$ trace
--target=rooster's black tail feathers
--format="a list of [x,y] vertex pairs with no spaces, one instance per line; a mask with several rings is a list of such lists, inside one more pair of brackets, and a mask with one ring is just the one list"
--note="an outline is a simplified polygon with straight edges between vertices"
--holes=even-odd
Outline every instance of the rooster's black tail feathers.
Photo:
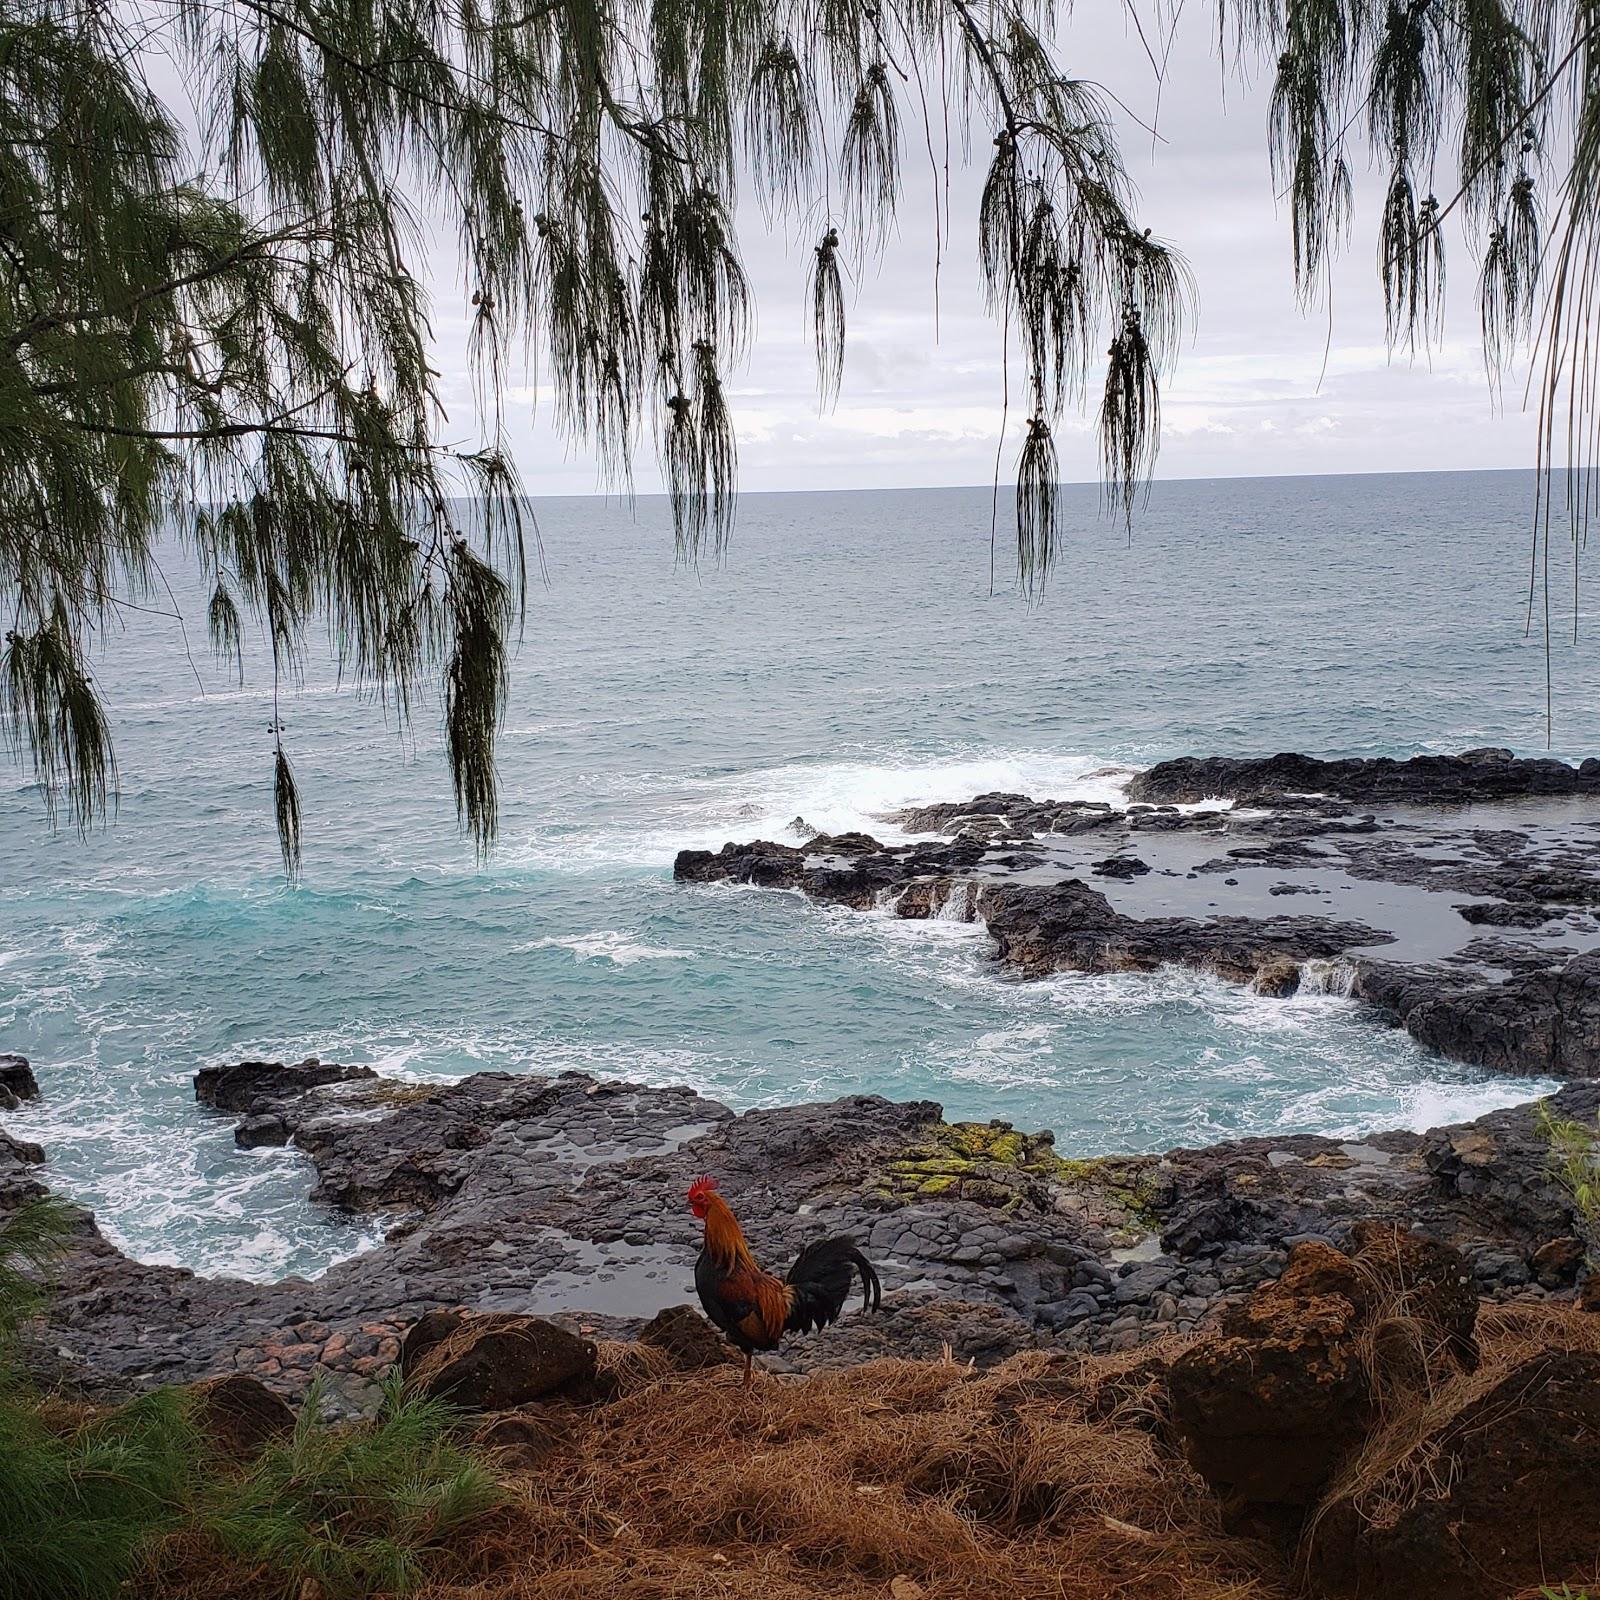
[[842,1236],[815,1242],[805,1247],[787,1274],[786,1282],[794,1292],[786,1324],[787,1331],[806,1332],[827,1326],[839,1318],[850,1295],[855,1278],[859,1275],[863,1290],[863,1311],[876,1310],[881,1302],[881,1284],[877,1272],[849,1237]]

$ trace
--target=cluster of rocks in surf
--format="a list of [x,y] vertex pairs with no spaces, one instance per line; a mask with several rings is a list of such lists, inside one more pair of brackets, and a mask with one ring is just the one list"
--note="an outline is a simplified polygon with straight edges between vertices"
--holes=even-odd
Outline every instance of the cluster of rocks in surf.
[[[682,1194],[699,1171],[717,1173],[761,1260],[779,1269],[818,1234],[852,1232],[877,1263],[888,1291],[882,1310],[788,1345],[770,1366],[799,1371],[892,1355],[997,1363],[1021,1352],[1141,1352],[1189,1459],[1218,1493],[1229,1526],[1301,1546],[1307,1579],[1325,1594],[1453,1596],[1589,1557],[1598,1515],[1591,1441],[1600,1423],[1600,1339],[1536,1320],[1570,1306],[1600,1309],[1587,1226],[1553,1172],[1537,1108],[1529,1104],[1424,1133],[1250,1139],[1161,1155],[1074,1160],[1042,1133],[945,1121],[939,1105],[865,1097],[739,1114],[688,1089],[498,1072],[427,1085],[314,1059],[207,1067],[195,1077],[196,1116],[233,1118],[240,1148],[287,1147],[304,1160],[314,1202],[382,1224],[383,1242],[311,1282],[243,1283],[130,1260],[82,1212],[34,1360],[81,1391],[116,1395],[160,1383],[195,1382],[209,1413],[246,1443],[287,1425],[283,1406],[320,1377],[334,1408],[364,1409],[387,1371],[488,1412],[481,1439],[541,1460],[560,1440],[529,1397],[604,1398],[595,1341],[634,1336],[694,1368],[721,1354],[687,1301],[698,1232]],[[1569,1077],[1549,1111],[1593,1126],[1600,1104],[1599,954],[1583,947],[1600,900],[1595,823],[1582,813],[1555,825],[1416,812],[1415,807],[1575,801],[1600,793],[1600,763],[1519,762],[1500,751],[1401,762],[1177,761],[1136,777],[1129,809],[995,794],[902,816],[903,828],[946,835],[888,848],[863,833],[683,854],[680,881],[770,884],[850,907],[983,920],[1000,960],[1025,975],[1195,965],[1278,995],[1336,968],[1353,995],[1458,1060]],[[1317,895],[1316,874],[1434,894],[1466,930],[1446,952],[1415,959],[1380,918],[1230,910],[1224,890],[1264,884],[1267,900]],[[1426,1428],[1385,1455],[1394,1515],[1369,1519],[1342,1484],[1407,1385],[1431,1396]],[[47,1190],[49,1153],[0,1129],[0,1212]],[[1530,1329],[1527,1359],[1474,1378],[1483,1306]],[[39,1092],[27,1062],[0,1054],[0,1111],[15,1111]],[[1193,885],[1194,912],[1145,914],[1163,879]],[[1402,1481],[1449,1457],[1449,1480],[1408,1500]],[[1082,868],[1065,871],[1062,842],[1079,840]]]
[[[45,1153],[40,1145],[14,1137],[0,1126],[0,1210],[45,1193],[37,1170],[45,1163]],[[18,1054],[0,1053],[0,1111],[15,1111],[24,1101],[38,1098],[38,1085],[28,1060]]]
[[[1457,1061],[1506,1073],[1589,1077],[1600,1067],[1600,814],[1539,811],[1600,796],[1600,764],[1521,759],[1486,749],[1454,757],[1328,762],[1288,755],[1253,761],[1190,758],[1158,765],[1130,779],[1130,806],[996,794],[906,811],[889,820],[912,833],[942,835],[889,846],[863,833],[816,836],[799,845],[763,840],[679,853],[674,875],[687,884],[737,883],[798,890],[817,901],[912,918],[937,916],[984,923],[998,962],[1030,978],[1062,972],[1147,972],[1168,964],[1198,968],[1277,996],[1330,979],[1427,1047]],[[1290,897],[1310,897],[1343,915],[1288,909]],[[1407,915],[1439,947],[1408,948]],[[1357,813],[1354,805],[1380,803],[1390,809]]]

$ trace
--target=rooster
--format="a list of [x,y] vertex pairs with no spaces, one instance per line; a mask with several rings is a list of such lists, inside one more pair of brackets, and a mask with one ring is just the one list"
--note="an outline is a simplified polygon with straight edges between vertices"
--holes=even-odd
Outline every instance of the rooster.
[[836,1237],[807,1244],[782,1281],[762,1270],[755,1262],[742,1231],[714,1178],[700,1177],[687,1192],[691,1212],[704,1223],[704,1242],[695,1267],[695,1286],[706,1315],[744,1356],[744,1388],[751,1387],[753,1352],[775,1350],[786,1333],[817,1330],[838,1320],[858,1273],[864,1290],[863,1310],[876,1310],[882,1300],[879,1276],[849,1237]]

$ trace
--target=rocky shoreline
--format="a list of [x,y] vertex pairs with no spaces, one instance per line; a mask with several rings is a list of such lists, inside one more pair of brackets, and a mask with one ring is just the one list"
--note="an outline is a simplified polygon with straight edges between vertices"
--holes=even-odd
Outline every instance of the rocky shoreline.
[[[1596,1556],[1592,1442],[1600,1417],[1600,1307],[1582,1223],[1555,1182],[1531,1105],[1423,1134],[1248,1141],[1137,1159],[1063,1160],[1050,1139],[997,1124],[945,1124],[936,1105],[865,1098],[738,1116],[685,1090],[486,1073],[435,1089],[311,1060],[233,1064],[197,1076],[198,1115],[232,1117],[238,1139],[285,1138],[307,1154],[326,1204],[390,1216],[386,1242],[315,1281],[256,1286],[130,1262],[83,1215],[37,1355],[41,1375],[94,1398],[187,1382],[216,1438],[251,1449],[287,1428],[314,1378],[334,1416],[369,1410],[387,1373],[462,1408],[462,1428],[499,1466],[553,1493],[575,1485],[588,1513],[619,1430],[677,1412],[692,1419],[681,1449],[724,1457],[740,1473],[849,1416],[953,1439],[913,1462],[906,1491],[876,1473],[840,1494],[962,1497],[963,1515],[1014,1504],[1020,1538],[1082,1512],[1100,1554],[1067,1537],[1051,1558],[1063,1571],[1104,1561],[1147,1577],[1154,1544],[1182,1571],[1200,1560],[1263,1578],[1263,1595],[1309,1591],[1346,1600],[1526,1593],[1542,1578],[1587,1579]],[[834,1372],[746,1397],[698,1311],[683,1308],[696,1231],[682,1200],[691,1173],[719,1173],[761,1255],[779,1265],[820,1230],[852,1229],[876,1260],[888,1290],[880,1316],[857,1316],[785,1349],[779,1371]],[[0,1137],[0,1210],[42,1185],[43,1157]],[[1571,1083],[1552,1098],[1558,1115],[1591,1119],[1600,1111],[1600,1083]],[[1084,1451],[1125,1500],[1081,1502]],[[618,1558],[664,1560],[673,1536],[661,1528]],[[1155,1534],[1162,1494],[1187,1506],[1184,1526]],[[647,1442],[634,1470],[659,1477],[671,1447]],[[560,1542],[529,1530],[539,1560],[559,1562]],[[1058,1440],[1066,1455],[1030,1453],[1029,1440]],[[776,1411],[793,1418],[775,1447]]]
[[[776,1371],[847,1365],[877,1356],[954,1354],[984,1366],[1030,1348],[1115,1352],[1204,1325],[1239,1296],[1278,1275],[1294,1246],[1315,1240],[1343,1246],[1359,1223],[1386,1218],[1460,1250],[1479,1296],[1498,1301],[1570,1301],[1580,1295],[1587,1239],[1565,1191],[1553,1180],[1532,1105],[1454,1127],[1344,1141],[1306,1136],[1251,1140],[1148,1157],[1065,1160],[1049,1139],[996,1124],[946,1124],[937,1104],[851,1097],[825,1105],[735,1113],[686,1089],[485,1073],[445,1086],[421,1086],[316,1061],[209,1068],[196,1080],[202,1115],[233,1117],[242,1144],[270,1131],[308,1156],[321,1202],[385,1218],[385,1242],[314,1280],[258,1285],[132,1261],[106,1240],[87,1213],[57,1282],[47,1353],[54,1373],[83,1391],[110,1394],[237,1371],[293,1398],[319,1375],[340,1407],[363,1409],[411,1323],[442,1306],[548,1315],[587,1335],[626,1336],[658,1312],[693,1299],[689,1280],[698,1239],[682,1194],[699,1171],[718,1173],[761,1257],[781,1267],[820,1231],[854,1232],[883,1272],[885,1309],[785,1347]],[[45,1187],[45,1154],[0,1136],[0,1208]],[[1592,1120],[1600,1110],[1600,1084],[1572,1083],[1552,1100],[1557,1115]]]
[[[1025,1350],[1127,1352],[1158,1336],[1209,1327],[1309,1242],[1345,1246],[1360,1223],[1394,1222],[1459,1251],[1476,1295],[1499,1303],[1588,1297],[1585,1227],[1552,1174],[1532,1104],[1424,1133],[1254,1139],[1156,1156],[1075,1159],[1044,1133],[946,1121],[938,1104],[864,1097],[739,1114],[688,1089],[490,1072],[439,1086],[384,1079],[369,1069],[316,1061],[208,1067],[196,1076],[197,1117],[233,1119],[238,1145],[289,1144],[305,1156],[314,1201],[382,1221],[384,1242],[314,1280],[258,1285],[132,1261],[84,1215],[61,1276],[40,1361],[76,1388],[105,1393],[244,1372],[292,1398],[319,1375],[339,1407],[364,1408],[413,1322],[442,1306],[554,1316],[581,1333],[618,1336],[687,1299],[698,1233],[682,1197],[695,1174],[717,1173],[761,1258],[779,1268],[818,1232],[855,1233],[884,1275],[885,1309],[785,1347],[778,1370],[849,1365],[877,1355],[953,1355],[985,1366]],[[1600,976],[1600,879],[1591,872],[1600,771],[1479,752],[1407,763],[1170,763],[1139,776],[1133,791],[1165,799],[1127,809],[995,795],[903,816],[900,827],[943,836],[889,847],[863,835],[737,845],[679,856],[680,879],[768,884],[847,906],[983,919],[1000,962],[1024,975],[1195,964],[1273,995],[1335,982],[1457,1060],[1573,1078],[1552,1100],[1557,1115],[1593,1121],[1599,1106]],[[0,1128],[0,1209],[47,1187],[48,1154]],[[35,1092],[25,1062],[0,1056],[0,1085],[13,1100]]]

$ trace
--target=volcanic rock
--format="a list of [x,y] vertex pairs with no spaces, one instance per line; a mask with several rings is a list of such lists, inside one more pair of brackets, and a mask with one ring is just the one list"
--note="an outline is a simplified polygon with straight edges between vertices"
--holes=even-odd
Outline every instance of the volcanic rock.
[[0,1093],[9,1096],[15,1103],[36,1098],[39,1093],[37,1081],[27,1058],[17,1054],[0,1053]]
[[43,1164],[46,1158],[44,1150],[39,1145],[18,1139],[0,1129],[0,1172],[9,1167],[31,1166]]
[[[1451,1059],[1501,1072],[1564,1076],[1600,1075],[1600,818],[1527,806],[1484,826],[1417,807],[1600,797],[1600,760],[1578,768],[1483,751],[1404,762],[1322,762],[1291,755],[1254,763],[1191,757],[1136,777],[1131,793],[1189,798],[1212,786],[1270,811],[1233,812],[1094,806],[999,794],[899,814],[902,826],[959,832],[954,839],[885,846],[865,835],[817,837],[804,849],[762,841],[681,853],[674,871],[681,881],[742,883],[796,889],[825,904],[984,922],[999,960],[1029,978],[1065,971],[1148,972],[1166,965],[1192,966],[1282,997],[1307,987],[1307,966],[1338,967],[1336,979],[1316,972],[1309,987],[1334,986]],[[1277,895],[1318,901],[1342,915],[1261,915]],[[1410,808],[1352,818],[1346,796]],[[1213,837],[1219,849],[1209,861],[1196,850]],[[1261,871],[1274,874],[1270,886],[1249,881]],[[1415,903],[1418,890],[1436,898],[1433,907]]]
[[464,1306],[433,1309],[412,1323],[400,1340],[397,1363],[403,1377],[409,1378],[426,1354],[432,1350],[462,1326],[469,1314]]
[[[75,1384],[110,1394],[237,1369],[293,1399],[320,1373],[329,1409],[342,1415],[374,1406],[377,1382],[398,1359],[408,1372],[473,1310],[569,1318],[576,1331],[622,1340],[689,1296],[700,1231],[683,1198],[695,1175],[717,1173],[761,1264],[781,1274],[810,1239],[840,1233],[854,1235],[885,1281],[882,1313],[863,1317],[855,1300],[837,1325],[783,1345],[777,1364],[802,1370],[885,1355],[927,1353],[985,1365],[1040,1344],[1073,1351],[1120,1351],[1210,1323],[1225,1305],[1280,1275],[1294,1246],[1321,1239],[1363,1254],[1354,1225],[1369,1217],[1417,1228],[1461,1250],[1478,1291],[1504,1299],[1536,1292],[1534,1254],[1553,1239],[1584,1236],[1569,1196],[1555,1184],[1533,1106],[1493,1114],[1461,1127],[1348,1141],[1292,1134],[1153,1156],[1081,1160],[1005,1123],[945,1124],[937,1104],[852,1096],[824,1105],[761,1109],[738,1116],[687,1089],[498,1073],[435,1086],[339,1081],[287,1097],[274,1110],[316,1170],[319,1191],[351,1209],[390,1205],[402,1178],[418,1198],[382,1242],[308,1283],[246,1284],[128,1260],[82,1219],[52,1302],[48,1338]],[[1600,1084],[1572,1083],[1550,1099],[1554,1115],[1587,1122],[1600,1110]],[[9,1169],[38,1193],[41,1169],[12,1154]],[[0,1210],[13,1201],[0,1174]]]
[[255,1112],[270,1109],[274,1103],[329,1084],[374,1079],[379,1075],[369,1067],[324,1063],[313,1056],[296,1065],[254,1061],[203,1068],[194,1077],[195,1098],[201,1103],[222,1111]]
[[1452,1370],[1473,1370],[1479,1359],[1474,1335],[1479,1300],[1470,1268],[1458,1250],[1417,1233],[1398,1222],[1364,1218],[1351,1228],[1347,1248],[1362,1285],[1355,1302],[1372,1328],[1373,1359],[1386,1367],[1386,1381],[1415,1387],[1440,1380]]
[[46,1189],[33,1170],[45,1163],[45,1152],[37,1144],[17,1139],[0,1129],[0,1212],[11,1206],[43,1194]]
[[667,1308],[655,1315],[638,1333],[639,1342],[664,1352],[678,1371],[694,1371],[735,1361],[730,1348],[701,1313],[689,1305],[680,1305]]
[[1336,955],[1354,944],[1380,942],[1384,936],[1372,928],[1313,917],[1244,918],[1240,917],[1135,919],[1116,912],[1104,894],[1073,878],[1050,885],[1002,886],[985,891],[981,903],[998,958],[1031,977],[1061,971],[1108,972],[1153,971],[1166,964],[1199,967],[1240,982],[1252,982],[1264,969]]
[[1433,805],[1542,796],[1600,795],[1600,761],[1587,760],[1577,768],[1553,759],[1519,759],[1503,749],[1480,749],[1453,756],[1420,755],[1403,761],[1386,758],[1324,760],[1288,752],[1263,758],[1186,757],[1160,763],[1133,777],[1128,791],[1131,798],[1181,804],[1221,798],[1256,804],[1307,794],[1322,794],[1366,804],[1399,803]]
[[1126,880],[1148,874],[1152,868],[1139,857],[1131,855],[1115,855],[1093,863],[1090,870],[1096,875],[1115,879]]
[[281,1146],[287,1143],[289,1135],[288,1126],[283,1117],[275,1112],[244,1117],[235,1129],[234,1138],[235,1144],[242,1149],[270,1146]]
[[467,1314],[456,1327],[414,1360],[406,1376],[407,1389],[467,1410],[487,1412],[508,1411],[595,1377],[597,1352],[594,1345],[543,1319],[504,1313]]
[[1465,1385],[1433,1406],[1421,1431],[1407,1418],[1408,1433],[1392,1450],[1375,1450],[1381,1469],[1356,1481],[1318,1513],[1309,1544],[1308,1573],[1322,1593],[1371,1600],[1404,1594],[1410,1600],[1461,1600],[1462,1596],[1561,1591],[1563,1582],[1591,1583],[1600,1559],[1600,1474],[1595,1471],[1596,1440],[1600,1440],[1600,1353],[1550,1349],[1526,1359],[1481,1393]]
[[1569,1235],[1550,1240],[1533,1253],[1531,1263],[1537,1280],[1545,1289],[1554,1290],[1573,1283],[1587,1256],[1581,1240]]
[[1282,1280],[1226,1307],[1217,1331],[1183,1352],[1172,1366],[1168,1381],[1175,1425],[1192,1463],[1226,1503],[1302,1507],[1314,1502],[1342,1457],[1362,1435],[1370,1418],[1370,1392],[1357,1345],[1359,1310],[1343,1289],[1354,1287],[1351,1263],[1324,1245],[1298,1245]]
[[1223,1308],[1214,1332],[1187,1349],[1173,1363],[1169,1381],[1175,1425],[1193,1464],[1243,1521],[1257,1508],[1310,1507],[1381,1408],[1399,1394],[1426,1395],[1478,1362],[1473,1330],[1479,1302],[1460,1254],[1392,1222],[1368,1219],[1352,1227],[1348,1254],[1318,1240],[1295,1245],[1278,1280]]
[[206,1379],[187,1386],[195,1404],[194,1417],[198,1428],[228,1456],[240,1461],[252,1459],[268,1442],[293,1430],[294,1412],[285,1400],[252,1376],[235,1373]]
[[805,850],[770,841],[756,841],[749,844],[727,844],[718,852],[685,850],[675,860],[674,875],[677,881],[751,883],[767,887],[790,888],[797,881],[805,861]]

